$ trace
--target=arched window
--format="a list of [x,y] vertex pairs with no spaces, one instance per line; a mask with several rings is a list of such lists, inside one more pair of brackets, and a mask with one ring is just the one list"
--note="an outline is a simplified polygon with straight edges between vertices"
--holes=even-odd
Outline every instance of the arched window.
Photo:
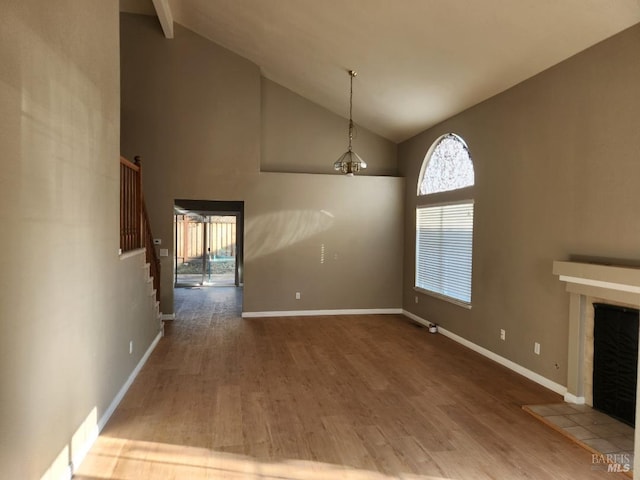
[[[418,199],[416,211],[416,263],[415,286],[416,290],[435,295],[470,308],[471,298],[473,228],[473,214],[474,204],[471,188],[475,182],[473,163],[466,144],[459,136],[449,133],[436,140],[425,157],[418,181],[417,191]],[[441,192],[448,192],[446,203],[442,202]]]
[[457,135],[450,133],[439,138],[432,146],[424,160],[418,184],[418,195],[423,195],[459,189],[474,185],[474,167],[466,143]]

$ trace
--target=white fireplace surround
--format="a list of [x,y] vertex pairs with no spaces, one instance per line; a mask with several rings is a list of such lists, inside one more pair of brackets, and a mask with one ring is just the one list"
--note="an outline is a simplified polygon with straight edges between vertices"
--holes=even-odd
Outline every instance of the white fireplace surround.
[[[591,392],[586,390],[592,386],[585,380],[586,351],[593,348],[587,345],[587,337],[592,335],[587,329],[587,324],[593,320],[588,315],[592,315],[593,309],[591,304],[595,299],[636,308],[640,308],[640,268],[593,263],[553,261],[553,274],[558,275],[560,281],[566,282],[566,289],[570,296],[567,374],[567,392],[564,400],[571,403],[585,403],[585,395],[590,396]],[[640,471],[640,433],[636,427],[634,472]],[[636,401],[636,426],[640,417]],[[636,385],[640,388],[640,377]],[[640,400],[640,393],[635,396]]]
[[559,276],[560,281],[566,282],[566,288],[570,295],[568,360],[567,367],[568,372],[566,401],[574,403],[585,403],[584,369],[587,332],[586,326],[588,313],[591,308],[589,299],[597,299],[634,307],[640,306],[640,268],[636,268],[590,263],[586,263],[555,261],[553,265],[553,273]]

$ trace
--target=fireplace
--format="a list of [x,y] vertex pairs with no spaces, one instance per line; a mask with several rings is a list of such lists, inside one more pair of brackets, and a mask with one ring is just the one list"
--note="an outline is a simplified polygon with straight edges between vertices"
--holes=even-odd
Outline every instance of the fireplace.
[[[594,303],[603,303],[636,310],[640,305],[640,268],[592,263],[554,261],[553,266],[553,273],[559,276],[560,281],[566,282],[566,289],[569,294],[569,318],[567,370],[567,387],[565,395],[565,402],[593,405],[593,376],[594,352],[593,333],[595,329]],[[634,471],[640,471],[640,429],[635,428]],[[638,386],[638,374],[636,370],[636,394]],[[633,408],[636,412],[638,408],[637,402]],[[636,349],[639,342],[636,336]]]

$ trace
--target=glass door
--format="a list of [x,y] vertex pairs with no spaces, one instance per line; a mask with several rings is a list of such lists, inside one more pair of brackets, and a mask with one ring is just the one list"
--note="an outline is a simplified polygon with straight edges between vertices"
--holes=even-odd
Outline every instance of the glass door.
[[203,275],[205,258],[204,253],[204,217],[194,213],[174,214],[175,240],[175,286],[191,286],[202,285],[204,281]]
[[175,241],[175,286],[205,286],[236,285],[236,263],[237,253],[236,236],[237,216],[233,215],[222,216],[218,215],[202,215],[189,212],[174,215]]
[[235,215],[230,215],[226,216],[207,216],[205,219],[205,234],[204,242],[206,246],[206,257],[204,277],[203,285],[235,285],[236,257],[236,227],[237,219]]

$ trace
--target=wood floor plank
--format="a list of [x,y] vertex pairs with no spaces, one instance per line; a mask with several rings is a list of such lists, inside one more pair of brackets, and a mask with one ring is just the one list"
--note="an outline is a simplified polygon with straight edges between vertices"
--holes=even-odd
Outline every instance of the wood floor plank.
[[358,354],[350,354],[345,357],[358,375],[372,390],[384,390],[389,386],[389,382],[385,376],[376,368],[375,364],[367,360],[364,355]]
[[227,447],[237,445],[242,445],[244,441],[242,428],[243,422],[241,403],[241,394],[240,387],[235,385],[225,385],[218,388],[217,393],[215,406],[212,412],[213,434],[212,447]]
[[167,324],[166,333],[76,474],[76,480],[140,480],[153,479],[370,480],[411,479],[420,480],[605,479],[627,478],[592,468],[590,454],[521,410],[523,404],[559,403],[561,397],[440,335],[433,335],[399,315],[369,315],[242,319],[238,305],[241,289],[176,289],[176,320]]
[[349,418],[339,416],[323,417],[323,422],[332,441],[336,446],[343,465],[374,471],[378,470],[374,461],[369,451],[359,437]]

